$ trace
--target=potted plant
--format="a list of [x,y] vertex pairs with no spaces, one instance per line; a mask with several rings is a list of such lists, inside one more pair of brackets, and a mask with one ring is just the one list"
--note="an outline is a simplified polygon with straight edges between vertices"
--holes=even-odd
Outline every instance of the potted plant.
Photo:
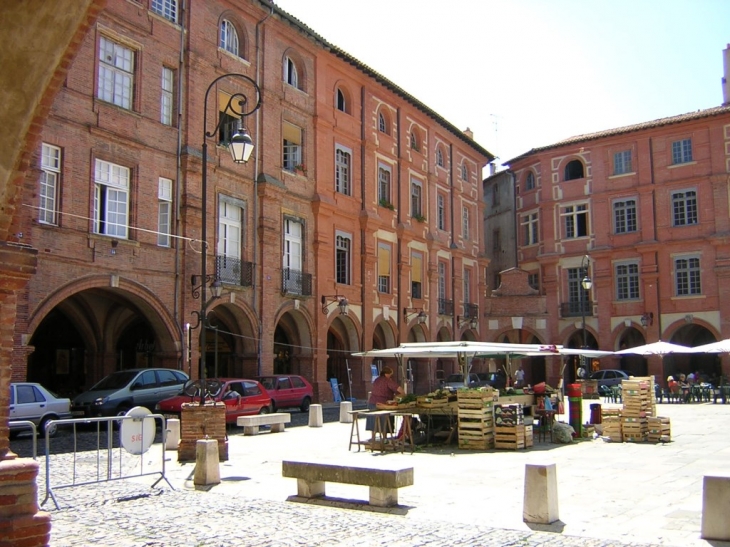
[[386,199],[382,197],[379,201],[379,205],[388,209],[392,211],[394,210],[394,205]]
[[301,163],[300,164],[296,164],[294,167],[294,171],[298,173],[300,173],[306,176],[307,172],[307,170],[305,164]]
[[426,221],[426,217],[420,214],[417,214],[413,215],[413,217],[417,221],[422,223]]

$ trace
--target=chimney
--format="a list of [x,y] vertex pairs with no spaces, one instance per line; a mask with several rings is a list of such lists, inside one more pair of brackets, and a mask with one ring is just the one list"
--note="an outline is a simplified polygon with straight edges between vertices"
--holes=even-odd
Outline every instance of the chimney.
[[496,172],[496,166],[494,163],[490,163],[489,165],[490,171],[490,176],[494,175]]
[[[463,132],[467,137],[473,140],[474,136],[473,131],[469,128],[467,127]],[[727,73],[727,56],[726,58],[726,75]],[[729,47],[730,49],[730,44]]]
[[729,43],[724,52],[724,77],[722,78],[723,92],[723,105],[730,105],[730,45]]

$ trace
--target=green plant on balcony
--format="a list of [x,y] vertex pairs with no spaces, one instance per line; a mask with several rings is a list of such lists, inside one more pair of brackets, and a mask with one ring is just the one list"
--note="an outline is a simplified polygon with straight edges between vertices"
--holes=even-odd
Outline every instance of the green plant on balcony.
[[294,167],[294,171],[301,174],[306,176],[307,174],[307,170],[305,164],[296,164]]
[[392,211],[394,210],[394,206],[391,202],[384,198],[379,199],[379,205],[388,209]]
[[422,223],[426,221],[426,217],[420,214],[414,214],[413,217],[417,221]]

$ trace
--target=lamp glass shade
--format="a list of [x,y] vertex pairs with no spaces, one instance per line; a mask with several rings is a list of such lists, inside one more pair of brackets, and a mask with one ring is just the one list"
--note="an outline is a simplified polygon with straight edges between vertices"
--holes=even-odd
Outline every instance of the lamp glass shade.
[[592,281],[590,277],[586,276],[585,276],[581,282],[582,287],[586,290],[590,290],[592,286]]
[[338,304],[340,311],[341,316],[342,315],[347,315],[348,311],[348,302],[346,298],[341,298]]
[[427,318],[427,314],[423,311],[421,311],[418,315],[418,323],[423,324],[426,322]]
[[239,127],[236,132],[231,138],[229,145],[229,151],[234,162],[240,164],[248,161],[254,149],[254,145],[252,140],[245,128],[241,128]]
[[217,278],[210,286],[211,291],[212,295],[214,298],[218,298],[221,296],[223,288],[222,283]]

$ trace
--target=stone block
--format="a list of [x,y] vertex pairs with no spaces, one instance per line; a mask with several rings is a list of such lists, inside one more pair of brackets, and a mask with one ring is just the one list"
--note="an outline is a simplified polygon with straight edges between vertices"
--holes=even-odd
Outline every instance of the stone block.
[[540,465],[526,464],[525,471],[523,517],[524,522],[543,524],[549,524],[559,520],[557,483],[556,464]]

